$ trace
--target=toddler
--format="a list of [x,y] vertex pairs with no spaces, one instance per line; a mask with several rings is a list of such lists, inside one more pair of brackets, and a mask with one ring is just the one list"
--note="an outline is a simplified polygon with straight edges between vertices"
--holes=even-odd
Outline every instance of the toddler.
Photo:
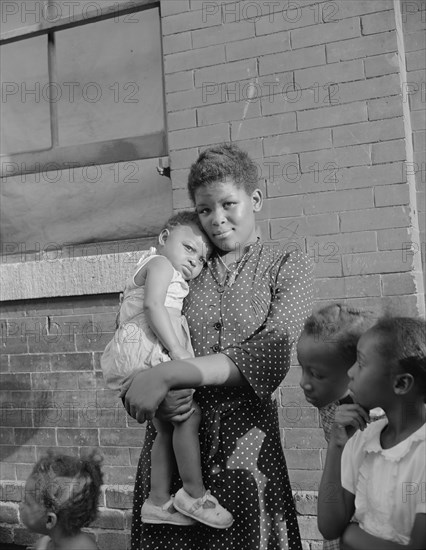
[[[211,248],[210,242],[202,230],[195,212],[186,211],[173,216],[159,234],[157,249],[153,248],[139,261],[135,272],[126,285],[119,314],[119,325],[113,338],[106,348],[100,360],[107,386],[124,392],[137,372],[167,361],[194,357],[187,322],[182,313],[183,300],[189,292],[188,282],[200,274]],[[227,528],[232,524],[233,518],[204,487],[201,471],[201,462],[198,431],[201,418],[199,406],[194,401],[192,414],[183,421],[167,422],[158,418],[152,419],[157,432],[151,454],[151,476],[150,493],[142,508],[142,523],[164,523],[185,526],[194,525],[194,511],[180,507],[178,512],[169,493],[175,458],[185,492],[193,498],[204,498],[205,505],[196,511],[197,520],[214,528]]]
[[[357,362],[348,370],[349,388],[356,403],[343,405],[338,408],[331,432],[325,467],[319,490],[318,525],[323,536],[328,539],[340,537],[344,549],[389,548],[425,549],[426,545],[426,503],[424,497],[426,444],[425,440],[426,350],[426,323],[423,319],[401,318],[382,318],[360,338],[357,348]],[[370,424],[366,411],[381,406],[387,417]]]
[[26,483],[24,500],[21,505],[20,512],[22,521],[29,530],[44,535],[35,545],[34,550],[97,550],[97,546],[94,540],[80,529],[90,524],[96,517],[102,479],[100,464],[100,459],[93,454],[83,459],[62,455],[49,454],[38,461]]

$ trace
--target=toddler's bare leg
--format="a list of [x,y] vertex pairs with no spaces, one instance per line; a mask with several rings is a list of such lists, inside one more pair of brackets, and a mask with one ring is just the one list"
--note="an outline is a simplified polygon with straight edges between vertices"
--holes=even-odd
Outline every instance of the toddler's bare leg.
[[174,428],[173,435],[173,448],[180,476],[182,480],[185,491],[194,498],[202,497],[206,491],[203,483],[202,476],[201,461],[198,430],[201,419],[201,414],[199,406],[193,401],[193,406],[195,411],[188,419],[183,422],[177,422],[173,423]]
[[164,422],[154,417],[153,422],[157,432],[151,451],[151,487],[149,496],[149,500],[156,506],[160,506],[166,503],[170,498],[170,488],[174,464],[174,456],[172,443],[173,429],[172,423]]

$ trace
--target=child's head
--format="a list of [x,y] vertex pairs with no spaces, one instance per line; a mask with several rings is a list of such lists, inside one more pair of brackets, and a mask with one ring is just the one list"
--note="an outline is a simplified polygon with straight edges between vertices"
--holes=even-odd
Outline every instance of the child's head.
[[396,397],[405,398],[412,402],[425,400],[426,390],[426,321],[419,318],[397,317],[383,317],[376,324],[361,337],[358,343],[357,361],[350,369],[348,373],[350,380],[349,386],[357,402],[368,409],[379,406],[385,409],[388,404],[394,402]]
[[159,236],[159,241],[158,252],[169,259],[175,269],[180,272],[185,280],[191,280],[197,277],[200,273],[212,248],[209,240],[202,228],[197,214],[192,211],[183,211],[170,218],[162,230]]
[[227,180],[232,180],[235,186],[240,189],[244,189],[247,195],[251,195],[258,186],[258,170],[256,165],[246,152],[241,150],[237,145],[230,143],[211,147],[202,152],[195,163],[191,167],[188,182],[188,189],[191,200],[195,203],[195,191],[201,187],[207,187],[219,182]]
[[358,310],[344,305],[336,304],[331,304],[311,315],[306,321],[297,345],[297,351],[298,361],[302,369],[302,377],[300,383],[307,400],[316,407],[320,408],[342,397],[347,390],[349,380],[347,372],[356,360],[356,350],[358,341],[361,335],[374,324],[375,318],[370,312]]
[[77,458],[64,455],[54,455],[51,451],[46,457],[39,459],[25,485],[25,497],[20,509],[22,521],[29,530],[42,534],[51,534],[54,528],[60,529],[63,534],[69,536],[78,533],[82,527],[89,525],[96,517],[101,486],[103,478],[100,466],[101,460],[93,454],[84,459]]

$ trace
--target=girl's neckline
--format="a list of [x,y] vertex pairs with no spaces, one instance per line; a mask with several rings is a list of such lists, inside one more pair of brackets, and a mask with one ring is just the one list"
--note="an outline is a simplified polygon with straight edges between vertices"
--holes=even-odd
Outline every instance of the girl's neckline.
[[218,290],[223,291],[226,287],[230,287],[234,284],[250,255],[254,250],[257,245],[261,245],[259,236],[256,241],[257,242],[249,243],[243,247],[243,253],[239,258],[228,264],[226,264],[221,255],[217,253],[209,259],[208,264],[209,269],[215,281],[218,286]]

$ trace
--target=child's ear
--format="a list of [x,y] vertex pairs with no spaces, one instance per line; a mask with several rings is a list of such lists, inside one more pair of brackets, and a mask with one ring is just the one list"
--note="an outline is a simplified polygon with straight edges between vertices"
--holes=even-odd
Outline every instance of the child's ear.
[[260,189],[256,189],[252,194],[252,198],[253,210],[254,212],[258,212],[261,210],[263,203],[263,194],[261,190]]
[[394,377],[393,388],[396,395],[403,395],[408,393],[412,389],[414,382],[414,378],[411,374],[407,373],[402,373],[404,374],[399,374]]
[[170,233],[168,229],[163,229],[160,234],[158,238],[159,242],[160,245],[164,245]]
[[47,515],[46,524],[46,528],[49,530],[51,530],[56,526],[57,522],[57,517],[55,513],[51,512],[50,511]]

